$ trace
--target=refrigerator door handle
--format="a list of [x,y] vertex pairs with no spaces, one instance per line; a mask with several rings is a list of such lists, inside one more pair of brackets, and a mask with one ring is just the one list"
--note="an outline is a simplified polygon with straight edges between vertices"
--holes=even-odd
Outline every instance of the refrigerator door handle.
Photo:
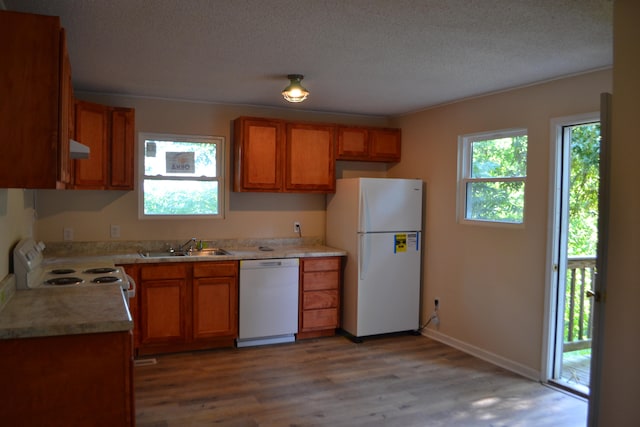
[[364,190],[360,192],[359,205],[359,210],[358,208],[359,216],[358,227],[357,231],[359,232],[363,232],[367,229],[366,228],[365,222],[367,217],[365,212],[366,208],[365,192]]
[[358,253],[359,255],[358,272],[358,276],[360,280],[365,280],[366,264],[365,259],[367,255],[365,251],[367,246],[365,240],[367,236],[364,234],[359,234],[359,249]]

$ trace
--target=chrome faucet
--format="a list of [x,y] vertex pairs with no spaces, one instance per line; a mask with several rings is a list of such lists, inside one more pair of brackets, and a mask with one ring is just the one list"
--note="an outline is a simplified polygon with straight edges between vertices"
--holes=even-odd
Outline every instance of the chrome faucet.
[[[194,247],[193,244],[198,241],[197,240],[195,237],[193,237],[183,244],[179,246],[178,250],[179,252],[183,252],[183,251],[187,252],[191,253],[193,251]],[[185,251],[185,247],[188,245],[189,245],[188,249]]]

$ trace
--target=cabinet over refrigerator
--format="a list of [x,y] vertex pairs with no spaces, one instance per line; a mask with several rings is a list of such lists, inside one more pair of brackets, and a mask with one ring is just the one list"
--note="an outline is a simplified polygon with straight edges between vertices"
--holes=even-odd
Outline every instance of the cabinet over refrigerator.
[[344,277],[343,312],[343,329],[354,338],[389,333],[417,330],[419,326],[421,267],[421,241],[423,194],[423,184],[421,180],[380,178],[348,178],[337,180],[336,193],[327,197],[327,224],[326,237],[328,245],[348,251]]

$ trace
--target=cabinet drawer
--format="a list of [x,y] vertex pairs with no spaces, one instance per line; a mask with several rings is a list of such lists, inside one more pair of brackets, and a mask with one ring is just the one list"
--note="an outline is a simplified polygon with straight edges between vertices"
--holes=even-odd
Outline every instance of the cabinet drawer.
[[186,265],[182,264],[162,264],[164,265],[143,266],[141,269],[141,280],[168,279],[185,279],[187,275]]
[[338,312],[337,308],[331,308],[329,309],[311,310],[303,312],[303,329],[319,329],[334,328],[338,327]]
[[303,272],[319,271],[340,270],[341,257],[332,257],[330,258],[315,258],[303,259]]
[[310,292],[303,292],[303,310],[315,309],[336,308],[338,304],[338,295],[337,291],[314,291]]
[[319,272],[303,273],[303,291],[307,291],[331,289],[338,289],[339,281],[339,275],[338,271],[323,271]]
[[238,263],[234,261],[230,262],[210,262],[194,263],[193,272],[195,278],[204,277],[234,277],[237,275],[238,267]]

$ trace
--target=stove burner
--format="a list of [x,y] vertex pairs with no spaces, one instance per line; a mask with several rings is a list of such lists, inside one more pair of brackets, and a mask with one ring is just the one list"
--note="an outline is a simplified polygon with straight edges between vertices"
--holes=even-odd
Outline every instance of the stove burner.
[[80,278],[76,277],[62,277],[58,278],[55,278],[47,280],[46,283],[50,285],[76,285],[81,283],[84,281]]
[[51,270],[50,274],[69,274],[77,272],[73,269],[69,268],[61,268],[59,269],[55,269]]
[[101,274],[112,273],[117,271],[117,269],[112,267],[101,267],[97,268],[93,268],[85,270],[84,273],[91,274]]
[[90,281],[93,283],[111,283],[116,282],[120,280],[118,277],[114,276],[100,276]]

